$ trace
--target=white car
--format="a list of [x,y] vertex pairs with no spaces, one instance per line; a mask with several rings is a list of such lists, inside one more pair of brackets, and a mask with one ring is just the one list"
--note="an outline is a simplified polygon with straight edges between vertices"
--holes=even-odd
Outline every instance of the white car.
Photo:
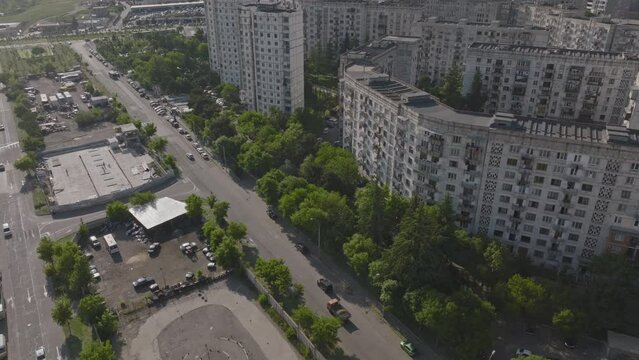
[[5,238],[8,238],[12,236],[12,232],[10,228],[8,223],[4,223],[3,226],[3,233]]
[[90,242],[93,247],[99,247],[100,245],[100,243],[96,236],[90,236]]
[[531,351],[527,349],[522,348],[518,348],[516,351],[515,355],[518,356],[524,357],[531,356],[533,355],[532,351]]
[[45,360],[46,358],[45,350],[43,346],[42,346],[35,350],[35,352],[36,360]]

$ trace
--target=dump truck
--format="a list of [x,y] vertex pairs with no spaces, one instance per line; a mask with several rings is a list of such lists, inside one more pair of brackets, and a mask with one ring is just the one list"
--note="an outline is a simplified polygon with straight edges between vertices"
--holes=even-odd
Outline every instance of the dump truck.
[[350,312],[349,312],[342,306],[338,298],[333,298],[327,302],[327,308],[330,313],[334,316],[338,318],[343,322],[345,322],[349,320],[351,316]]

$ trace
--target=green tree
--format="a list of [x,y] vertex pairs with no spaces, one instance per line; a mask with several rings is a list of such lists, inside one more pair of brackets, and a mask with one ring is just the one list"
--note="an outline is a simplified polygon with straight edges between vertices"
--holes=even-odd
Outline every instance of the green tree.
[[462,85],[462,77],[463,75],[461,69],[458,65],[454,64],[449,70],[445,77],[442,86],[438,89],[438,94],[443,102],[452,107],[458,109],[462,108],[463,106],[464,99],[461,93]]
[[163,159],[165,164],[170,168],[174,170],[177,170],[177,164],[176,160],[174,156],[170,154],[166,154]]
[[311,329],[314,323],[318,317],[311,309],[306,306],[302,305],[293,310],[292,315],[293,320],[303,329],[307,332]]
[[330,351],[337,345],[338,339],[337,333],[341,325],[340,320],[334,317],[319,317],[312,323],[310,334],[311,341],[322,351]]
[[335,191],[348,196],[352,196],[361,179],[359,173],[358,165],[352,154],[348,151],[344,149],[331,146],[327,144],[322,144],[315,155],[309,155],[300,166],[300,174],[308,181],[323,187],[330,191]]
[[379,250],[376,244],[371,239],[359,234],[354,234],[348,242],[344,243],[343,248],[343,252],[346,257],[351,268],[360,276],[365,276],[368,272],[368,266],[371,261],[376,260],[379,256]]
[[482,91],[481,73],[477,70],[474,75],[473,80],[470,91],[466,96],[465,100],[468,110],[473,111],[482,111],[483,106],[486,100],[486,98]]
[[510,359],[512,360],[548,360],[547,358],[542,356],[533,354],[534,355],[526,356],[517,356]]
[[120,201],[115,200],[106,205],[106,214],[109,220],[118,222],[119,221],[123,221],[127,219],[129,215],[128,208],[125,204]]
[[85,321],[90,324],[92,324],[98,320],[107,309],[105,299],[100,295],[85,295],[80,301],[78,305],[78,315]]
[[54,252],[56,247],[55,242],[48,237],[46,235],[40,239],[40,241],[36,250],[40,259],[47,263],[53,262]]
[[380,300],[384,307],[389,310],[393,308],[398,300],[401,290],[401,286],[397,280],[391,279],[386,279],[382,284],[380,294]]
[[289,175],[282,179],[279,184],[278,189],[280,196],[288,194],[295,190],[299,188],[304,188],[308,186],[308,182],[303,178],[295,176],[291,176]]
[[546,292],[542,285],[538,283],[533,279],[524,277],[518,274],[515,274],[510,278],[506,284],[507,295],[511,305],[524,316],[534,316],[539,314],[546,298]]
[[228,236],[234,240],[238,241],[244,238],[247,234],[247,228],[245,224],[236,222],[230,222],[227,227],[226,229],[226,233]]
[[45,49],[39,46],[36,46],[31,49],[31,52],[34,57],[38,57],[43,54],[46,53]]
[[222,242],[225,238],[225,231],[219,227],[216,227],[216,228],[209,232],[209,247],[214,250],[217,249]]
[[210,210],[211,209],[213,208],[217,200],[216,196],[212,194],[206,198],[207,205],[209,206]]
[[217,260],[217,263],[226,269],[231,269],[236,268],[240,265],[240,261],[242,256],[242,251],[239,247],[238,243],[232,239],[227,237],[223,239],[221,243],[217,247],[214,252]]
[[90,341],[89,343],[84,345],[81,352],[79,353],[78,358],[81,360],[116,360],[116,357],[110,342],[108,341],[102,343],[99,341]]
[[157,153],[163,153],[165,150],[168,143],[167,139],[163,137],[153,137],[147,144],[148,148]]
[[247,172],[257,177],[261,176],[265,173],[272,167],[273,161],[272,155],[268,153],[261,142],[247,142],[242,146],[242,150],[238,158],[238,164]]
[[30,153],[29,153],[14,162],[14,165],[16,169],[27,172],[27,173],[31,174],[31,172],[35,170],[37,166],[37,161],[34,155]]
[[137,192],[132,195],[129,199],[129,201],[132,205],[137,206],[146,204],[155,201],[156,197],[154,193],[150,192]]
[[273,259],[265,260],[261,258],[258,258],[255,264],[255,273],[257,277],[261,279],[269,290],[273,293],[275,297],[279,297],[284,296],[292,285],[292,278],[289,270],[282,259]]
[[259,196],[268,204],[273,205],[277,203],[280,197],[279,189],[279,185],[281,181],[285,178],[285,174],[281,170],[277,169],[272,169],[257,180],[256,185],[256,191]]
[[111,311],[107,310],[102,313],[95,324],[96,325],[96,329],[101,339],[109,339],[117,333],[119,322],[117,315]]
[[155,124],[153,123],[144,123],[142,126],[141,131],[141,135],[146,139],[150,139],[157,132],[157,128]]
[[226,224],[226,219],[228,211],[230,207],[229,203],[225,201],[218,201],[215,205],[213,209],[213,213],[218,224],[218,225],[222,226]]
[[577,335],[579,331],[579,323],[577,317],[573,311],[569,309],[563,309],[553,314],[552,321],[553,325],[559,329],[561,333],[564,338],[571,338]]
[[203,200],[198,195],[192,194],[187,197],[185,201],[187,214],[189,217],[198,221],[201,221],[203,213]]
[[201,228],[202,234],[208,238],[210,238],[212,232],[215,230],[219,228],[218,225],[214,221],[209,219],[203,224]]
[[222,84],[216,89],[218,93],[225,101],[233,103],[238,103],[240,99],[239,96],[239,89],[235,85],[228,83],[224,83],[226,84]]
[[63,326],[67,326],[72,318],[73,314],[70,301],[68,297],[62,296],[56,300],[53,307],[51,311],[51,315],[53,319],[58,325]]
[[369,182],[365,187],[358,189],[355,195],[355,202],[357,213],[357,228],[359,232],[365,236],[372,238],[375,243],[381,245],[386,243],[384,228],[385,222],[384,217],[386,190],[374,182]]

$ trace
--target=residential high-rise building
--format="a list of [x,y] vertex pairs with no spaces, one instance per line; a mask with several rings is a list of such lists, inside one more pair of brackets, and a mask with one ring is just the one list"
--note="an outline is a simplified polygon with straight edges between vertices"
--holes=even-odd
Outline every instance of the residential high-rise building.
[[635,190],[639,175],[639,132],[628,127],[520,117],[505,113],[490,115],[456,111],[436,101],[428,94],[369,67],[355,63],[346,67],[340,82],[340,97],[343,110],[343,144],[354,154],[366,176],[389,186],[392,190],[407,196],[417,196],[430,203],[440,202],[449,194],[460,217],[459,224],[469,231],[500,241],[511,252],[529,256],[537,264],[559,268],[577,269],[595,255],[606,251],[625,252],[633,247],[639,235],[639,195]]
[[624,117],[624,109],[628,102],[628,95],[639,71],[639,60],[638,56],[619,53],[598,52],[515,45],[502,45],[479,43],[474,43],[468,49],[463,88],[465,94],[469,93],[476,72],[480,72],[484,94],[488,97],[484,108],[488,113],[507,112],[528,117],[549,118],[586,122],[599,122],[614,125],[620,125]]
[[291,112],[304,106],[304,55],[303,18],[302,11],[291,4],[263,2],[255,4],[224,0],[207,0],[206,8],[209,37],[209,49],[211,66],[214,71],[218,72],[222,81],[234,84],[239,87],[242,101],[251,109],[261,111],[274,107],[286,112]]
[[422,39],[424,55],[422,59],[423,63],[419,65],[422,76],[427,76],[431,82],[438,84],[442,82],[446,74],[453,65],[458,65],[463,72],[466,59],[466,54],[469,46],[475,42],[483,42],[487,43],[536,46],[546,46],[549,38],[549,33],[545,28],[530,26],[523,27],[513,26],[508,26],[497,20],[487,23],[468,22],[465,18],[455,22],[441,20],[435,16],[414,23],[411,35]]

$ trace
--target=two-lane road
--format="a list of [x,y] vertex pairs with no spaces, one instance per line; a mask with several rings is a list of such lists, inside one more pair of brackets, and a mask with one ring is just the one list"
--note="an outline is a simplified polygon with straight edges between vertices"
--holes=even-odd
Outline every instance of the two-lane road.
[[[400,336],[373,308],[371,295],[351,279],[333,270],[337,268],[327,256],[319,258],[316,254],[308,258],[297,252],[286,233],[294,229],[284,229],[266,215],[266,206],[252,189],[242,187],[232,179],[226,171],[214,162],[206,162],[199,158],[194,161],[186,160],[185,153],[194,151],[189,142],[175,131],[166,121],[156,115],[146,100],[142,99],[123,81],[113,81],[107,75],[108,69],[88,54],[87,45],[81,42],[76,42],[72,46],[82,57],[94,74],[104,85],[108,91],[117,94],[118,100],[124,104],[131,115],[145,122],[154,122],[158,130],[158,135],[166,137],[169,142],[167,150],[175,155],[184,177],[188,177],[200,189],[205,193],[211,191],[220,199],[227,201],[231,204],[230,218],[245,223],[248,227],[250,241],[254,243],[263,258],[283,258],[290,269],[294,280],[305,286],[305,298],[307,305],[322,315],[328,315],[325,305],[329,297],[316,286],[316,280],[321,277],[327,278],[335,283],[337,292],[346,307],[352,314],[352,325],[341,329],[339,333],[342,347],[347,354],[360,359],[408,359],[407,355],[399,348]],[[425,344],[417,343],[424,358],[439,359]],[[341,290],[345,282],[353,289],[352,295]]]

